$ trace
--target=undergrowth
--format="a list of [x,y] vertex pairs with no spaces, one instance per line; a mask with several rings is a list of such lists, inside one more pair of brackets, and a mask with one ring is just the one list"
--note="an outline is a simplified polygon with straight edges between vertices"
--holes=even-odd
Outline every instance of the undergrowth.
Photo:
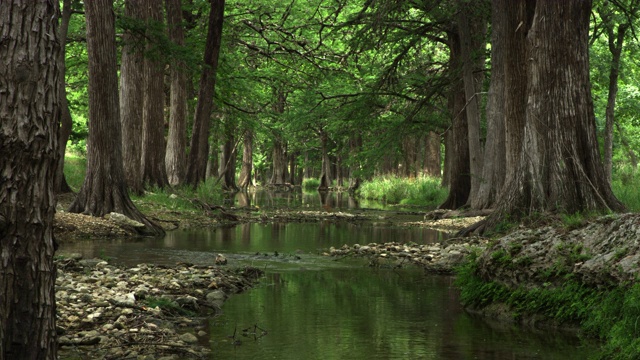
[[440,204],[445,200],[448,193],[447,189],[441,186],[441,180],[438,178],[427,177],[409,178],[405,178],[394,176],[379,176],[363,183],[358,191],[358,195],[362,198],[369,200],[376,200],[383,201],[389,204],[415,205],[435,207]]
[[567,275],[562,286],[522,287],[511,289],[496,282],[484,282],[477,274],[476,256],[471,256],[468,261],[457,270],[456,284],[461,290],[461,301],[465,307],[480,309],[492,304],[505,304],[510,308],[515,320],[523,319],[530,315],[543,316],[548,320],[558,323],[579,325],[584,336],[602,339],[604,343],[600,353],[592,355],[594,359],[640,359],[640,284],[610,288],[598,288],[587,286],[574,279],[571,275]]

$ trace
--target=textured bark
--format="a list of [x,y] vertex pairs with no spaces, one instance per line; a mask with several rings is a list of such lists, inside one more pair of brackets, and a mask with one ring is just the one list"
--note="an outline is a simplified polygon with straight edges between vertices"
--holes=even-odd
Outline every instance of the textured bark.
[[505,39],[504,63],[505,85],[504,107],[505,111],[505,137],[506,169],[505,180],[514,176],[513,172],[518,170],[519,157],[523,142],[524,131],[527,103],[527,53],[525,40],[533,18],[533,13],[535,6],[535,0],[520,0],[516,1],[504,0],[496,0],[502,3],[494,5],[504,10],[503,15],[497,21],[504,21],[505,33],[509,34]]
[[[186,65],[183,60],[174,60],[171,64],[170,112],[169,128],[166,153],[165,158],[166,170],[169,184],[173,186],[181,184],[184,179],[186,170],[186,147],[187,137],[186,133],[187,107],[187,75],[185,71]],[[172,42],[178,46],[183,46],[185,38],[182,23],[181,0],[166,0],[167,17],[169,28],[169,36]]]
[[460,40],[460,54],[462,62],[462,72],[465,97],[465,107],[467,122],[470,167],[471,183],[470,194],[472,198],[479,190],[482,177],[483,159],[483,150],[480,137],[480,101],[478,93],[480,92],[482,81],[474,74],[481,74],[484,66],[483,49],[486,45],[484,39],[486,25],[485,20],[481,13],[483,5],[474,0],[472,7],[466,0],[458,0],[459,9],[457,17],[458,32]]
[[57,23],[57,2],[4,0],[0,4],[0,180],[0,247],[1,251],[0,276],[0,360],[27,359],[57,359],[55,300],[55,285],[56,271],[53,259],[55,248],[52,227],[55,209],[54,182],[58,157],[58,129],[60,117],[59,76],[59,47]]
[[451,151],[447,155],[449,175],[448,179],[449,183],[449,193],[447,199],[439,207],[443,209],[456,209],[466,204],[469,196],[471,181],[469,174],[470,168],[468,134],[466,114],[464,110],[465,100],[465,95],[462,84],[462,80],[456,74],[462,66],[462,61],[460,53],[460,45],[458,36],[454,33],[449,33],[450,63],[450,68],[452,69],[454,82],[451,86],[451,92],[449,96],[449,109],[453,117],[453,123],[450,132],[447,151]]
[[507,36],[511,36],[511,32],[504,31],[507,29],[504,23],[499,21],[500,16],[505,16],[506,9],[504,8],[508,0],[502,0],[493,2],[492,13],[492,59],[491,80],[486,109],[487,127],[487,135],[485,147],[484,160],[480,184],[476,192],[471,191],[470,208],[478,210],[492,208],[503,186],[506,172],[505,133],[504,129],[505,125],[504,96],[505,83],[504,78],[504,42]]
[[272,153],[272,176],[270,180],[270,184],[278,185],[285,183],[286,171],[287,164],[286,157],[286,145],[277,135],[274,141]]
[[[143,184],[150,185],[163,188],[169,184],[166,171],[165,158],[165,151],[166,147],[164,135],[164,70],[165,64],[157,50],[156,45],[147,40],[147,55],[144,60],[144,71],[143,112],[142,141],[142,156],[141,163]],[[148,13],[148,23],[162,23],[162,8],[157,0],[146,0],[146,6]]]
[[71,14],[71,0],[64,0],[61,15],[59,31],[60,50],[58,62],[59,69],[58,86],[58,95],[60,98],[60,110],[61,112],[60,125],[58,136],[58,155],[59,159],[54,182],[54,190],[56,194],[68,193],[73,192],[66,180],[64,173],[64,159],[66,151],[66,144],[72,131],[72,120],[66,93],[66,85],[65,81],[66,67],[65,62],[66,54],[65,50],[68,30]]
[[163,234],[162,228],[152,222],[136,209],[129,197],[124,176],[119,108],[115,34],[115,18],[113,10],[113,0],[96,0],[85,3],[87,30],[87,38],[89,81],[89,133],[87,145],[87,167],[85,180],[69,211],[100,217],[111,212],[119,212],[147,226],[140,231],[146,234]]
[[442,176],[441,163],[441,142],[440,135],[434,131],[430,131],[427,135],[425,141],[426,142],[425,147],[424,159],[423,164],[424,174],[428,176],[437,177]]
[[196,187],[200,182],[204,180],[206,171],[208,150],[208,141],[213,105],[213,96],[215,92],[216,77],[218,65],[218,59],[220,50],[222,33],[225,0],[211,0],[207,39],[205,47],[204,64],[200,81],[200,87],[198,97],[198,102],[196,108],[188,159],[186,183]]
[[240,173],[238,181],[238,186],[242,189],[246,189],[251,186],[252,178],[253,156],[253,138],[254,138],[252,130],[246,130],[243,137],[243,153],[242,164]]
[[[126,31],[123,35],[124,48],[123,46],[120,73],[120,113],[122,125],[122,153],[125,178],[129,191],[139,195],[143,193],[142,169],[141,165],[142,153],[142,132],[143,116],[142,112],[144,80],[144,61],[142,44],[144,44],[144,39],[137,35]],[[146,21],[147,14],[142,0],[125,0],[125,16],[142,21]]]
[[486,222],[489,228],[507,216],[512,220],[536,212],[545,212],[620,211],[625,208],[614,196],[605,178],[598,147],[589,78],[588,43],[591,1],[571,0],[560,2],[553,0],[537,0],[533,20],[527,36],[528,61],[527,70],[527,92],[528,96],[524,137],[517,168],[508,179],[496,211]]

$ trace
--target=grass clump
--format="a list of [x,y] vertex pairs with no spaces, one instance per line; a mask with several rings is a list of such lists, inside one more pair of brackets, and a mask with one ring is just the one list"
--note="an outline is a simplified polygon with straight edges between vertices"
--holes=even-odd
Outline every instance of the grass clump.
[[604,340],[601,351],[592,357],[596,359],[640,359],[640,284],[629,284],[611,288],[598,288],[585,285],[568,276],[561,286],[556,287],[545,285],[538,287],[520,287],[512,290],[501,284],[482,280],[477,274],[476,255],[472,255],[457,271],[456,285],[461,289],[461,301],[467,307],[480,309],[492,304],[505,304],[510,308],[515,319],[521,319],[531,315],[542,316],[548,320],[560,324],[579,325],[584,335]]
[[640,177],[636,176],[636,171],[630,167],[622,167],[615,170],[613,174],[612,187],[613,192],[618,199],[626,205],[630,212],[640,212],[640,190]]
[[302,189],[305,191],[310,192],[316,192],[320,184],[320,180],[317,178],[305,178],[302,183]]
[[395,176],[379,176],[363,183],[358,191],[359,197],[369,200],[374,200],[383,201],[389,204],[415,205],[435,207],[444,201],[448,193],[447,189],[442,187],[440,179],[431,177],[403,178]]
[[63,171],[68,184],[72,189],[73,191],[78,192],[83,184],[85,176],[87,163],[86,157],[77,152],[70,152],[68,151],[65,157],[64,161],[64,167]]

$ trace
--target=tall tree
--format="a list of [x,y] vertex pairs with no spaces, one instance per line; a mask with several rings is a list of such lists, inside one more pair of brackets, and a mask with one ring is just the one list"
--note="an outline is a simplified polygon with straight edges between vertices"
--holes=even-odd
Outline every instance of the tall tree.
[[196,108],[187,167],[186,183],[196,186],[205,179],[208,153],[209,153],[208,142],[216,80],[222,36],[225,0],[211,0],[210,12],[208,23],[208,30],[205,48],[204,61],[200,82],[200,86],[198,96],[198,102]]
[[61,112],[60,129],[58,134],[59,154],[59,159],[55,177],[54,188],[56,193],[68,193],[72,191],[66,180],[64,173],[64,160],[66,149],[66,144],[72,132],[72,119],[67,98],[65,77],[66,71],[66,67],[65,63],[66,53],[65,49],[70,19],[72,12],[72,0],[64,0],[61,12],[61,17],[59,30],[60,48],[61,48],[58,63],[60,69],[58,81],[58,94],[60,97],[60,108]]
[[55,285],[56,271],[53,259],[55,248],[52,227],[55,209],[54,182],[58,157],[58,129],[60,117],[59,76],[59,44],[57,24],[59,2],[9,0],[0,2],[0,87],[0,169],[2,180],[0,184],[0,242],[3,260],[0,265],[0,359],[57,359],[55,301]]
[[165,64],[156,44],[151,39],[158,38],[163,28],[162,8],[159,1],[145,0],[145,8],[148,13],[146,34],[147,39],[146,54],[144,61],[144,76],[142,142],[142,156],[141,163],[143,183],[163,188],[168,184],[165,161],[165,152],[166,148],[164,126],[164,68]]
[[467,122],[471,183],[470,194],[472,198],[480,189],[483,165],[483,150],[480,137],[481,129],[480,106],[479,93],[482,87],[482,73],[484,62],[483,48],[486,46],[484,36],[486,24],[483,14],[483,6],[486,2],[474,1],[472,7],[470,1],[458,0],[458,12],[456,17],[457,27],[460,43],[460,54],[462,62],[462,74],[465,97],[465,109]]
[[[618,89],[618,81],[620,74],[622,52],[625,38],[640,9],[640,1],[636,0],[632,0],[623,5],[622,2],[618,2],[603,4],[597,9],[602,21],[602,26],[606,35],[609,50],[611,55],[611,59],[609,69],[609,78],[607,102],[605,114],[604,142],[603,146],[604,150],[603,158],[605,174],[607,181],[611,182],[612,178],[613,158],[613,131],[615,120],[615,108]],[[624,17],[616,14],[618,12],[625,14]],[[620,22],[617,18],[623,18]]]
[[[504,44],[506,37],[512,35],[506,32],[506,24],[493,20],[492,24],[491,59],[491,77],[486,108],[487,130],[481,181],[476,192],[471,191],[470,205],[472,209],[487,209],[492,207],[503,185],[506,172],[505,165],[506,165],[504,99],[505,94],[504,67]],[[492,18],[497,19],[504,14],[507,0],[494,1],[492,8]]]
[[123,37],[124,46],[122,52],[122,61],[120,71],[120,112],[122,124],[122,153],[124,168],[124,175],[129,189],[132,193],[140,195],[144,191],[141,166],[142,152],[142,127],[143,121],[142,112],[144,80],[144,38],[141,33],[140,26],[132,26],[146,22],[147,13],[142,0],[125,0],[125,16],[132,25],[124,32]]
[[252,179],[253,155],[253,145],[254,137],[252,129],[246,129],[243,136],[243,151],[242,164],[240,173],[238,181],[238,186],[242,189],[247,189],[251,185]]
[[[591,1],[579,0],[570,0],[559,2],[552,0],[536,0],[527,38],[527,84],[527,100],[524,140],[519,151],[519,161],[516,171],[512,171],[498,202],[496,211],[487,220],[486,226],[491,227],[506,217],[513,219],[535,212],[617,211],[623,210],[624,206],[613,195],[609,183],[605,178],[596,136],[595,119],[590,91],[588,42]],[[522,22],[522,26],[530,24]]]
[[89,67],[89,134],[87,148],[87,167],[85,179],[81,188],[69,211],[97,216],[103,216],[111,212],[121,213],[146,225],[142,231],[146,234],[162,234],[163,230],[140,213],[130,199],[125,182],[122,157],[121,128],[119,109],[115,33],[115,17],[113,9],[113,0],[96,0],[85,3],[87,30],[87,44]]
[[[186,158],[186,148],[187,136],[186,132],[187,110],[187,75],[185,69],[186,66],[184,61],[177,57],[171,62],[170,109],[169,128],[165,161],[167,176],[170,185],[179,185],[184,179],[186,168],[185,164]],[[166,0],[166,9],[167,15],[169,36],[174,45],[179,47],[184,46],[185,38],[182,21],[181,0]]]
[[448,33],[448,45],[450,52],[449,61],[450,65],[450,74],[452,81],[449,92],[448,106],[452,119],[452,124],[445,135],[446,144],[445,165],[445,178],[448,182],[449,188],[449,193],[447,198],[439,207],[445,209],[456,209],[466,204],[469,197],[471,182],[470,175],[470,167],[468,137],[468,131],[466,117],[467,115],[464,109],[465,101],[465,93],[462,84],[462,80],[459,75],[462,64],[460,43],[459,36],[454,32]]

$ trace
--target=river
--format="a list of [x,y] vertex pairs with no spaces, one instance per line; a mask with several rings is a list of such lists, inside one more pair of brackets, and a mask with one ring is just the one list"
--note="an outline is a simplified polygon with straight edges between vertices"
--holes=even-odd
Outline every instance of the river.
[[[256,223],[205,231],[171,231],[163,239],[106,240],[65,244],[61,252],[80,252],[86,257],[102,257],[116,263],[133,265],[142,262],[171,265],[179,261],[210,265],[219,252],[228,258],[230,266],[252,265],[264,269],[267,275],[255,288],[245,293],[232,296],[223,306],[223,314],[207,320],[208,345],[213,349],[212,359],[585,359],[595,348],[574,336],[554,331],[539,331],[508,324],[492,324],[468,314],[459,305],[458,293],[451,276],[429,275],[409,264],[398,268],[369,268],[365,259],[337,259],[321,255],[323,250],[348,244],[396,241],[412,241],[420,244],[440,241],[448,235],[427,229],[395,227],[389,224],[357,224],[345,222],[319,222],[315,223]],[[252,199],[257,206],[301,206],[314,209],[323,204],[299,195],[295,198],[270,195]],[[333,196],[332,208],[355,211],[359,208],[355,202]],[[398,216],[399,210],[393,209],[394,216]]]

